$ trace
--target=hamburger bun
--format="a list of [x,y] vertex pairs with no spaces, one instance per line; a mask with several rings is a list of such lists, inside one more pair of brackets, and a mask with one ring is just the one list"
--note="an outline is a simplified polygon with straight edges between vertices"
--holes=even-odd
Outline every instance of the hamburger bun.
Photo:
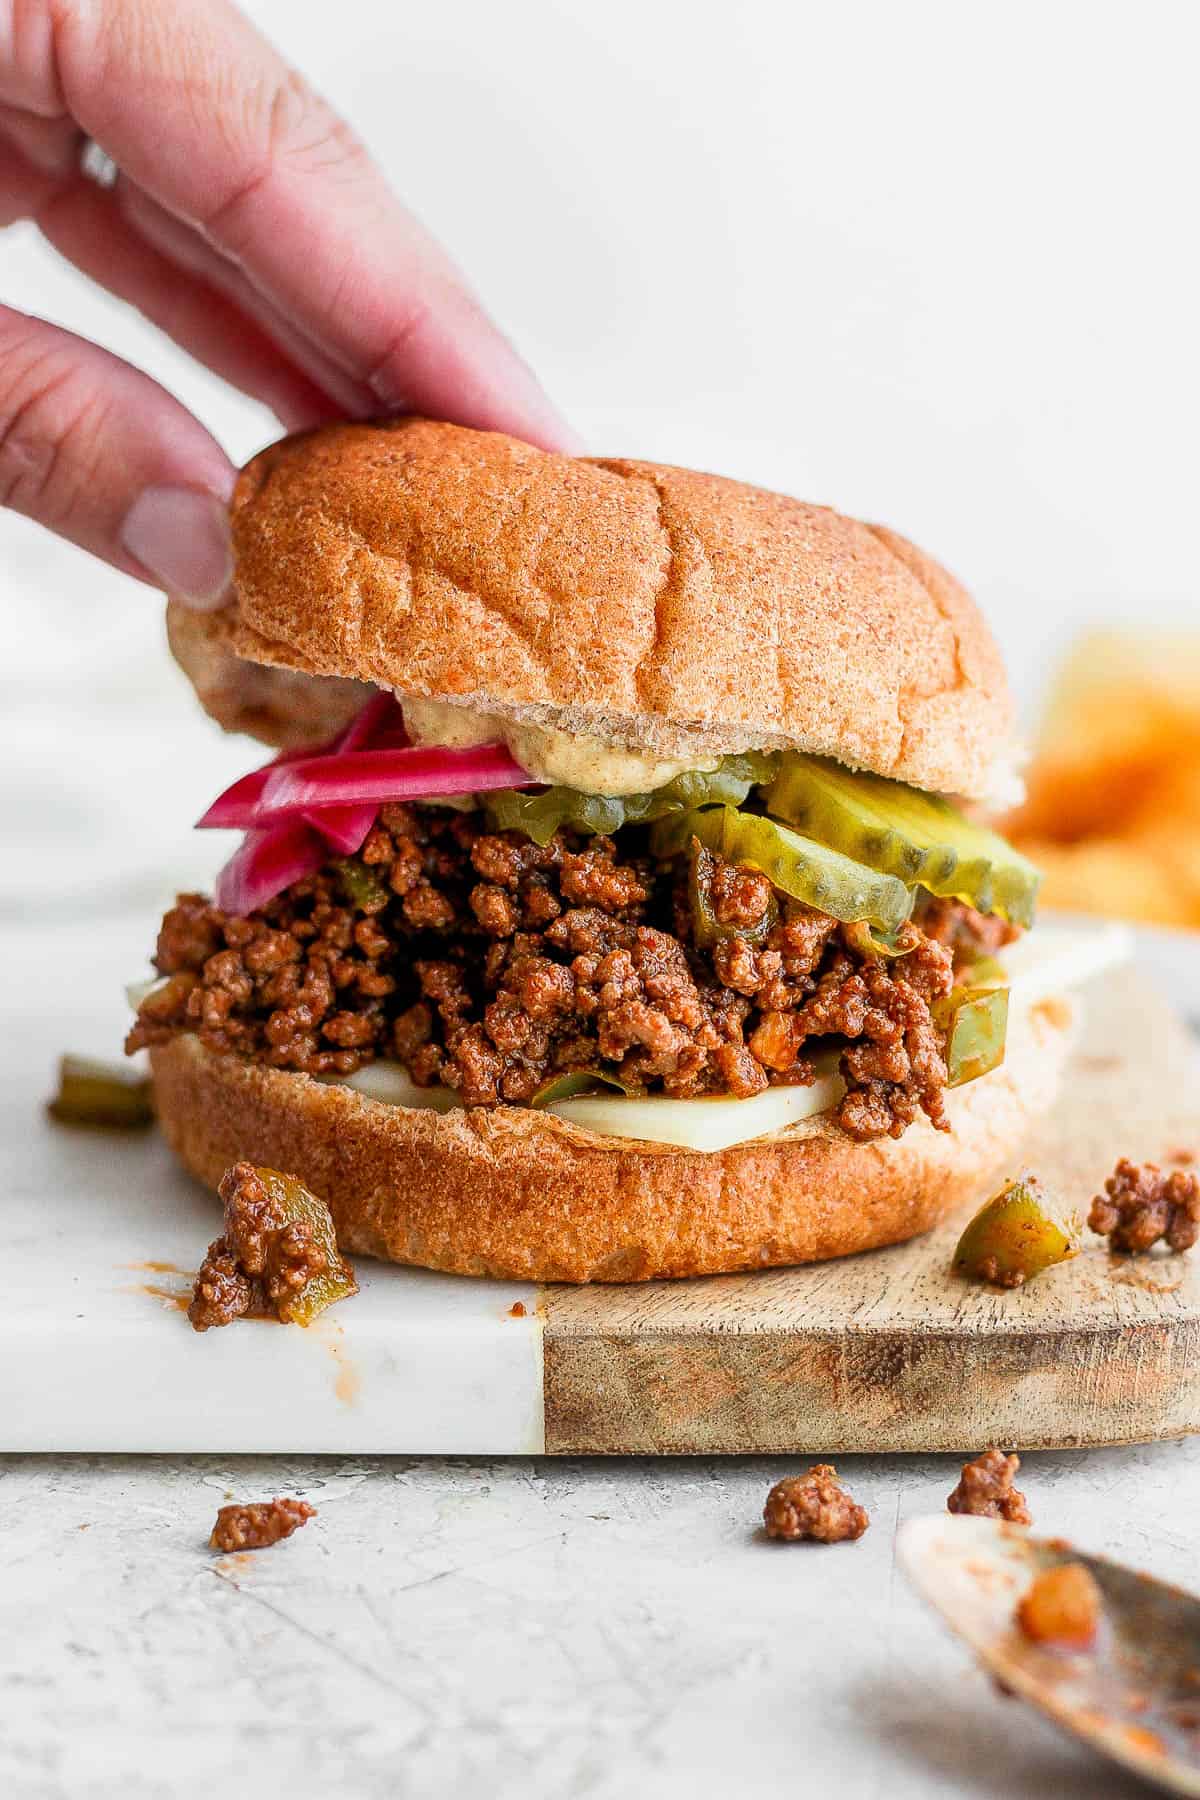
[[171,645],[207,709],[225,726],[288,745],[338,728],[362,701],[358,682],[439,699],[661,755],[687,759],[751,748],[808,750],[934,791],[985,797],[1011,728],[1012,709],[997,648],[972,599],[951,575],[901,536],[830,510],[710,474],[625,459],[578,459],[546,453],[512,438],[416,418],[381,424],[338,424],[282,441],[257,455],[241,473],[233,500],[234,598],[210,615],[170,608]]
[[992,1176],[1009,1171],[1029,1124],[1050,1105],[1073,1034],[1071,1005],[1053,998],[1013,1018],[1007,1057],[1001,1068],[946,1096],[952,1132],[941,1134],[921,1119],[896,1140],[856,1143],[825,1118],[811,1119],[776,1136],[706,1153],[596,1135],[544,1113],[516,1106],[439,1112],[371,1101],[347,1087],[213,1053],[190,1035],[151,1051],[157,1110],[166,1138],[185,1165],[213,1189],[229,1165],[242,1159],[292,1172],[329,1204],[342,1250],[463,1274],[557,1282],[625,1282],[724,1273],[825,1259],[907,1240],[975,1198]]

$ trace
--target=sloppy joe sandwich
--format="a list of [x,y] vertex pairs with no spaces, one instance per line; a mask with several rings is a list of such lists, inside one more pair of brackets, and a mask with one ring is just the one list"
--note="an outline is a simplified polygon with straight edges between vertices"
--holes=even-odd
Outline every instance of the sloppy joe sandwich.
[[1033,925],[1037,872],[975,814],[1011,771],[1010,702],[997,649],[970,597],[945,570],[895,532],[723,478],[644,462],[557,457],[504,436],[416,419],[329,427],[273,445],[244,469],[233,500],[234,593],[218,613],[168,612],[171,645],[210,714],[280,751],[216,799],[200,825],[244,834],[208,896],[184,894],[162,923],[154,982],[140,991],[130,1048],[149,1047],[158,1115],[177,1154],[210,1184],[234,1161],[287,1169],[328,1203],[342,1249],[445,1270],[515,1278],[622,1281],[799,1263],[894,1242],[925,1230],[1008,1162],[1033,1114],[1050,1104],[1070,1033],[1070,1008],[1018,938]]

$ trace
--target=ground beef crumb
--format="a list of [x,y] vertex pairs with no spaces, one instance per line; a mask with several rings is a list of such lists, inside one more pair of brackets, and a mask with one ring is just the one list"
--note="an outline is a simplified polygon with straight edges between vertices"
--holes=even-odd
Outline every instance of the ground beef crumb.
[[[224,1233],[211,1244],[198,1274],[187,1316],[197,1332],[226,1325],[243,1316],[287,1318],[286,1306],[306,1285],[331,1272],[330,1256],[305,1219],[288,1219],[283,1203],[270,1192],[259,1171],[246,1162],[233,1165],[222,1177],[218,1191],[224,1207]],[[352,1280],[348,1266],[340,1261],[336,1273]]]
[[831,1543],[859,1539],[868,1528],[869,1518],[865,1509],[853,1501],[838,1482],[836,1470],[832,1465],[821,1464],[813,1466],[804,1476],[782,1479],[769,1492],[763,1511],[764,1526],[769,1537],[787,1541],[807,1540]]
[[200,1332],[232,1323],[237,1317],[266,1315],[265,1297],[260,1285],[246,1275],[233,1252],[227,1248],[223,1237],[211,1243],[197,1276],[187,1315],[194,1329]]
[[1004,1519],[1011,1523],[1028,1525],[1033,1522],[1024,1495],[1012,1485],[1020,1467],[1020,1459],[1015,1453],[1006,1455],[997,1448],[990,1448],[963,1466],[958,1484],[948,1497],[947,1508],[951,1513]]
[[450,1086],[466,1107],[527,1103],[559,1073],[598,1068],[628,1088],[686,1098],[718,1093],[747,1098],[769,1086],[812,1082],[820,1059],[836,1064],[846,1084],[837,1122],[858,1141],[899,1135],[922,1113],[945,1129],[945,1032],[935,1015],[966,949],[990,946],[1010,929],[952,901],[928,901],[905,928],[902,953],[881,959],[866,933],[776,894],[762,873],[705,852],[704,901],[698,901],[686,856],[656,864],[636,828],[615,839],[560,830],[547,845],[488,829],[483,813],[385,805],[355,862],[333,863],[296,883],[248,919],[225,915],[201,895],[184,895],[163,921],[155,960],[167,982],[143,1003],[127,1044],[132,1051],[193,1031],[209,1049],[316,1076],[344,1077],[377,1057],[398,1059],[419,1084]]
[[309,1520],[317,1515],[317,1510],[305,1501],[286,1498],[274,1498],[271,1502],[227,1505],[219,1509],[210,1538],[210,1547],[223,1553],[262,1549],[289,1537]]
[[1111,1250],[1121,1253],[1145,1252],[1162,1238],[1172,1252],[1182,1252],[1194,1246],[1200,1233],[1200,1176],[1180,1168],[1165,1174],[1153,1163],[1137,1165],[1123,1157],[1104,1185],[1104,1193],[1093,1200],[1088,1221],[1092,1231],[1108,1237]]

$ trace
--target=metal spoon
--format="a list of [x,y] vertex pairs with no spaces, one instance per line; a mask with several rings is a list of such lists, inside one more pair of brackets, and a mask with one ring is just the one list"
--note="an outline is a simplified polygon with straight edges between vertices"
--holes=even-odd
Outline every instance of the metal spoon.
[[[1087,1555],[1061,1539],[1038,1539],[1024,1528],[989,1519],[945,1514],[916,1518],[901,1528],[896,1544],[899,1563],[920,1594],[970,1646],[1003,1687],[1038,1708],[1055,1723],[1150,1782],[1182,1795],[1200,1796],[1200,1598],[1115,1563]],[[1029,1640],[1015,1623],[1015,1607],[1036,1573],[1065,1562],[1082,1563],[1095,1578],[1103,1598],[1104,1620],[1095,1647],[1083,1653],[1052,1649]]]

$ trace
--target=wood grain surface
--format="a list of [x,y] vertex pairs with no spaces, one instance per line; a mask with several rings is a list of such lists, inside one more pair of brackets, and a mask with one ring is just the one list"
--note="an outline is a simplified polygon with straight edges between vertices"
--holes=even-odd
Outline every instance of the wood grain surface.
[[[550,1453],[697,1453],[967,1450],[992,1442],[1034,1448],[1145,1441],[1200,1429],[1200,1253],[1116,1258],[1088,1231],[1082,1255],[1013,1292],[973,1285],[949,1273],[961,1218],[907,1245],[798,1269],[629,1287],[550,1288],[545,1291],[545,1431]],[[1036,1130],[1019,1160],[1084,1216],[1097,1187],[1121,1154],[1179,1164],[1200,1156],[1200,1091],[1195,1048],[1165,999],[1129,969],[1093,984],[1081,1039],[1054,1114]]]

